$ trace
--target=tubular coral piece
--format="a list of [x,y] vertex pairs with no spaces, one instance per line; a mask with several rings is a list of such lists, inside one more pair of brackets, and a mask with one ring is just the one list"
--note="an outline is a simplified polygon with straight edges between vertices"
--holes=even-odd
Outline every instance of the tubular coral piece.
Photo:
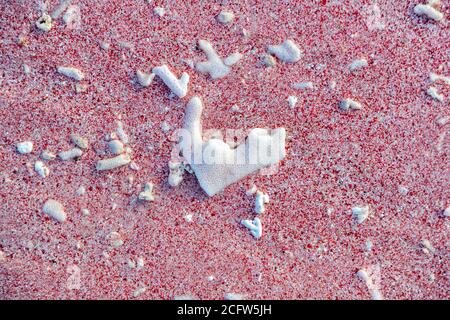
[[185,72],[182,74],[180,79],[177,79],[175,75],[170,71],[166,64],[161,66],[156,67],[152,70],[155,75],[159,76],[172,92],[180,98],[183,98],[187,94],[188,88],[189,79],[189,75]]
[[126,154],[122,154],[115,157],[111,158],[104,159],[97,162],[96,169],[99,171],[111,170],[125,165],[129,164],[131,161],[130,157]]
[[[181,144],[181,150],[185,159],[191,166],[198,180],[200,185],[209,196],[212,196],[226,188],[229,185],[258,170],[270,165],[275,164],[282,160],[285,156],[285,128],[274,129],[270,134],[268,130],[256,128],[250,132],[245,144],[240,144],[237,148],[233,149],[222,140],[213,138],[205,142],[202,141],[201,117],[202,111],[202,103],[199,97],[194,97],[188,102],[185,118],[184,129],[189,133],[189,137],[183,137]],[[270,157],[262,157],[263,151],[270,151]]]
[[75,80],[80,81],[84,78],[84,75],[82,71],[76,68],[72,67],[65,67],[61,66],[57,68],[58,73],[59,73],[67,77],[71,78]]
[[286,40],[280,45],[272,45],[268,46],[268,49],[269,53],[273,54],[279,58],[281,60],[290,63],[294,63],[300,60],[302,53],[301,51],[295,43],[291,40]]
[[439,21],[443,19],[443,14],[434,7],[440,2],[431,0],[428,4],[419,4],[414,7],[414,13],[421,16],[425,16],[430,19],[437,21]]

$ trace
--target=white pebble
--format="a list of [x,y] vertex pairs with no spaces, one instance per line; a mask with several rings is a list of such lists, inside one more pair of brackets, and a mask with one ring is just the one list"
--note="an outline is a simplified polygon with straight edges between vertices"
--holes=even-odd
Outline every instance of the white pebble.
[[299,82],[301,83],[296,83],[292,84],[292,88],[297,90],[304,89],[313,89],[314,87],[313,82]]
[[63,67],[61,66],[57,68],[57,71],[61,74],[67,77],[74,79],[78,81],[82,80],[84,77],[84,75],[82,71],[76,68],[72,67]]
[[63,161],[66,161],[75,159],[81,157],[83,153],[81,149],[77,148],[72,148],[72,149],[65,151],[59,152],[58,155]]
[[192,222],[193,216],[192,214],[188,214],[184,216],[185,221],[188,222]]
[[36,21],[36,27],[41,30],[45,32],[47,32],[52,28],[53,24],[51,16],[45,13]]
[[43,178],[47,177],[48,176],[50,172],[48,167],[41,161],[36,161],[34,167],[35,171]]
[[233,21],[235,17],[234,13],[229,11],[222,11],[218,14],[217,19],[217,21],[223,24],[227,24]]
[[340,109],[345,111],[352,110],[357,110],[362,109],[362,105],[358,102],[351,99],[345,99],[341,101],[339,105]]
[[154,187],[153,183],[150,182],[145,184],[144,189],[143,191],[139,193],[139,197],[138,195],[139,200],[148,201],[154,201],[153,189]]
[[108,236],[108,240],[110,244],[113,248],[117,248],[123,245],[124,242],[120,233],[113,231],[115,232],[111,232]]
[[147,290],[145,289],[147,288],[144,287],[140,288],[134,291],[133,293],[133,297],[137,297],[139,296]]
[[65,221],[67,216],[64,210],[64,209],[63,205],[59,202],[55,200],[51,199],[50,199],[45,202],[43,209],[43,212],[49,216],[53,218],[59,222],[63,222]]
[[113,154],[118,155],[124,152],[124,147],[123,143],[119,140],[112,140],[108,142],[108,146],[110,150]]
[[153,73],[146,73],[139,70],[137,70],[136,75],[138,82],[141,86],[146,87],[150,86],[155,76],[155,74]]
[[291,40],[286,40],[280,45],[272,45],[268,46],[268,49],[269,53],[273,54],[278,57],[282,61],[290,63],[294,63],[300,60],[302,53],[298,46]]
[[369,206],[365,206],[363,207],[356,207],[352,208],[352,216],[356,219],[357,223],[361,224],[363,222],[368,218],[370,213]]
[[349,67],[348,67],[351,72],[357,71],[357,70],[365,67],[368,66],[368,63],[366,59],[358,59],[349,64]]
[[30,141],[25,141],[16,144],[17,151],[21,154],[28,154],[32,152],[33,148],[33,143]]
[[155,15],[159,16],[160,17],[164,16],[166,12],[164,8],[162,7],[155,7],[153,11]]

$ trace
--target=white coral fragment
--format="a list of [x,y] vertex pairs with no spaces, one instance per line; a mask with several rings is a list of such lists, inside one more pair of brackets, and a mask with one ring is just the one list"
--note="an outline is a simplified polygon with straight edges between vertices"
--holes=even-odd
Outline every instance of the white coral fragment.
[[261,222],[259,218],[255,218],[252,222],[252,220],[242,220],[241,223],[244,226],[248,229],[249,229],[252,235],[257,239],[259,239],[262,235],[262,226]]
[[187,94],[188,90],[189,76],[187,73],[183,72],[179,80],[174,73],[171,72],[167,65],[163,65],[158,67],[153,68],[152,72],[163,80],[163,81],[169,88],[172,92],[180,98],[183,98]]
[[63,205],[59,202],[55,200],[51,199],[50,199],[45,202],[43,209],[43,212],[52,218],[58,221],[59,222],[63,222],[66,220],[67,214],[65,213]]
[[242,54],[238,53],[235,53],[223,59],[219,56],[212,46],[210,42],[206,40],[199,40],[198,44],[200,49],[204,52],[207,57],[208,61],[198,62],[196,65],[196,70],[202,73],[207,73],[214,79],[222,78],[229,74],[231,70],[231,66],[235,64],[242,58]]
[[414,7],[414,13],[420,16],[425,16],[429,19],[436,21],[439,21],[443,19],[443,14],[438,10],[440,5],[440,1],[438,0],[429,0],[427,4],[419,4]]
[[365,206],[363,207],[356,207],[352,208],[352,215],[359,224],[363,223],[369,216],[370,212],[369,206]]
[[152,82],[155,76],[155,74],[153,73],[146,73],[142,71],[138,70],[137,69],[136,75],[138,82],[142,87],[149,87]]
[[268,48],[269,53],[273,54],[281,60],[285,62],[292,63],[299,61],[302,55],[302,53],[298,46],[291,40],[287,40],[282,43],[283,44],[277,45],[269,45]]
[[60,66],[57,69],[58,73],[59,73],[67,77],[71,78],[75,80],[80,81],[84,78],[84,73],[79,69],[74,67],[70,67]]
[[233,149],[221,139],[216,138],[212,138],[206,141],[202,140],[201,117],[203,106],[199,97],[193,97],[188,103],[185,117],[184,126],[185,132],[188,137],[184,136],[180,144],[183,157],[191,167],[197,178],[202,189],[210,196],[212,196],[226,188],[227,186],[260,169],[276,164],[285,157],[285,139],[286,133],[284,128],[278,128],[273,130],[269,130],[257,128],[251,130],[245,142]]

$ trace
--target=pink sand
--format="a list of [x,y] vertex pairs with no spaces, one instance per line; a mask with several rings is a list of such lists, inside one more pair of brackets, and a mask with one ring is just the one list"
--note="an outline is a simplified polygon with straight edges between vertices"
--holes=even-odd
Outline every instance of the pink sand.
[[[449,220],[441,214],[449,205],[449,126],[435,121],[449,114],[450,87],[440,82],[435,85],[446,100],[440,103],[427,95],[430,71],[450,77],[448,21],[434,22],[415,16],[412,8],[423,1],[377,1],[384,29],[373,29],[370,1],[221,1],[190,2],[129,0],[100,1],[72,0],[81,12],[81,28],[68,28],[60,17],[48,33],[37,30],[34,24],[41,14],[37,1],[12,1],[0,3],[1,20],[0,173],[0,299],[171,299],[185,294],[197,299],[222,299],[226,293],[237,293],[248,299],[370,299],[369,289],[356,275],[358,269],[380,267],[379,289],[385,299],[449,299]],[[167,184],[171,131],[182,126],[186,102],[195,94],[204,100],[203,127],[225,128],[285,127],[287,131],[287,156],[274,176],[252,175],[210,198],[204,194],[193,175],[188,175],[177,189]],[[127,167],[100,173],[94,169],[97,161],[108,156],[105,135],[115,130],[119,114],[129,137],[138,172]],[[205,60],[205,54],[196,48],[198,39],[208,39],[223,58],[237,51],[245,55],[228,76],[214,81],[192,69],[180,59]],[[184,99],[169,98],[169,89],[156,77],[149,89],[136,85],[135,70],[147,71],[166,63],[178,76],[185,71],[191,76],[188,95]],[[56,153],[73,147],[69,137],[72,131],[90,139],[91,147],[76,161],[49,160],[50,176],[42,179],[32,168],[45,148]],[[277,44],[292,38],[305,53],[297,64],[278,62],[273,68],[262,67],[259,57],[269,44]],[[264,234],[258,241],[238,222],[255,217],[252,198],[244,193],[253,182],[272,198],[261,218]],[[75,81],[55,72],[58,65],[77,65],[85,74],[86,93],[75,93]],[[44,203],[49,197],[62,202],[69,218],[63,224],[52,220],[41,211]],[[374,214],[358,226],[349,214],[354,206],[369,205]],[[154,182],[156,201],[146,203],[135,201],[145,182]],[[348,96],[362,103],[364,109],[345,113],[338,109],[339,100]],[[230,25],[219,24],[214,18],[223,8],[233,11],[237,17]],[[33,152],[24,156],[16,152],[15,144],[26,139],[34,142]],[[370,65],[351,75],[347,68],[349,63],[364,56]],[[121,233],[124,244],[114,250],[106,238],[113,231]],[[293,90],[291,83],[313,81],[315,90]],[[127,266],[128,259],[136,261],[141,256],[146,264],[139,270]],[[77,271],[80,276],[79,287],[71,288],[68,284]],[[152,12],[157,4],[167,10],[161,19]],[[436,250],[425,252],[420,244],[426,238]],[[449,18],[450,6],[445,0],[440,11]],[[292,94],[299,98],[293,109],[286,100]],[[44,1],[50,13],[59,0]],[[78,187],[86,186],[86,195],[75,195]],[[167,134],[160,127],[164,121],[172,128]],[[146,291],[134,298],[133,292],[145,287]],[[31,74],[25,75],[22,64],[30,66]],[[229,111],[237,103],[243,113]],[[109,51],[101,48],[100,42],[110,43]],[[365,248],[368,240],[374,245],[370,251]],[[407,194],[399,193],[399,187],[407,187]],[[91,212],[87,217],[81,213],[84,207]],[[185,221],[186,214],[192,214],[192,222]]]

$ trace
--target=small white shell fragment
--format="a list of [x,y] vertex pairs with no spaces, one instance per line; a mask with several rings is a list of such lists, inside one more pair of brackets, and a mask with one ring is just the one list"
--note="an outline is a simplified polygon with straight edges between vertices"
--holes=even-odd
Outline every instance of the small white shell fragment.
[[83,153],[81,149],[76,147],[66,151],[59,152],[58,155],[63,161],[67,161],[75,159],[81,157]]
[[86,149],[89,147],[89,143],[88,139],[87,139],[76,134],[72,133],[70,136],[72,143],[73,143],[78,147],[82,149]]
[[154,201],[153,189],[154,187],[153,183],[149,182],[147,183],[146,183],[144,187],[144,191],[140,192],[138,198],[139,200],[148,201]]
[[124,242],[120,233],[114,231],[110,233],[107,238],[110,244],[113,248],[117,248],[123,245]]
[[253,185],[247,190],[246,191],[246,195],[249,196],[250,196],[256,193],[257,191],[257,186],[255,184],[251,184]]
[[90,215],[90,211],[88,209],[84,208],[82,209],[81,210],[82,214],[85,216],[89,216]]
[[[121,141],[125,144],[128,144],[129,142],[129,138],[125,131],[123,127],[123,123],[121,121],[117,121],[117,135]],[[111,139],[114,139],[115,135],[114,134],[116,133],[112,133],[111,135]]]
[[427,4],[419,4],[414,7],[414,13],[420,16],[426,16],[426,17],[435,21],[439,21],[443,19],[443,14],[437,9],[440,2],[439,0],[429,0]]
[[115,157],[101,160],[98,161],[96,167],[97,171],[101,171],[110,170],[129,164],[131,161],[130,156],[126,154],[122,154]]
[[357,272],[357,277],[363,281],[368,289],[370,293],[373,300],[383,300],[382,294],[373,282],[372,277],[370,277],[366,270],[362,269]]
[[32,152],[33,148],[33,142],[29,141],[23,141],[25,142],[20,142],[16,144],[16,148],[19,153],[22,154],[28,154]]
[[227,293],[224,295],[224,299],[227,300],[244,300],[244,296],[241,294],[231,293]]
[[360,59],[354,60],[354,61],[350,63],[348,67],[351,72],[353,72],[365,67],[369,65],[368,64],[367,60],[363,58],[364,59]]
[[159,16],[160,17],[164,16],[166,12],[165,9],[166,8],[160,7],[155,7],[153,11],[155,15]]
[[182,163],[170,162],[168,164],[170,172],[169,173],[168,182],[170,186],[175,187],[179,185],[182,182],[184,173],[184,167]]
[[259,239],[262,235],[262,226],[261,222],[259,218],[255,218],[252,222],[252,220],[242,220],[241,223],[244,226],[249,229],[252,235],[257,239]]
[[186,72],[183,72],[179,80],[175,76],[166,65],[163,65],[158,67],[153,68],[152,72],[163,80],[163,81],[169,88],[172,92],[180,98],[183,98],[187,93],[188,89],[188,85],[190,77]]
[[228,66],[231,66],[235,64],[242,59],[243,55],[241,53],[237,52],[236,52],[227,57],[223,59],[223,63]]
[[223,24],[227,24],[232,22],[234,20],[235,16],[233,12],[229,11],[221,11],[217,16],[217,21]]
[[73,0],[62,0],[58,1],[60,2],[53,10],[51,13],[51,17],[54,19],[58,19],[63,12],[68,8]]
[[24,64],[22,65],[23,69],[23,70],[25,74],[29,74],[31,72],[31,68],[26,64]]
[[427,90],[427,94],[434,99],[440,102],[443,102],[444,100],[444,96],[441,94],[439,94],[437,88],[433,87],[429,87]]
[[57,68],[58,73],[59,73],[67,77],[71,78],[75,80],[80,81],[84,78],[84,73],[80,70],[74,67],[67,67],[61,66]]
[[86,192],[86,188],[84,186],[80,186],[76,191],[76,194],[79,196],[81,196],[85,194]]
[[431,81],[433,82],[442,81],[448,85],[450,85],[450,77],[448,77],[431,72],[429,76]]
[[76,82],[75,89],[76,93],[83,93],[87,91],[88,87],[88,85],[87,84],[77,83]]
[[356,207],[352,208],[352,216],[356,219],[357,223],[361,224],[363,222],[368,218],[370,213],[369,206],[365,206],[363,207]]
[[261,191],[257,191],[255,199],[255,209],[254,207],[255,213],[260,214],[265,212],[265,204],[269,203],[269,199],[270,200],[268,195]]
[[108,142],[108,146],[111,152],[112,153],[116,155],[122,154],[124,151],[124,144],[119,140],[112,140]]
[[135,297],[135,298],[139,296],[146,291],[146,288],[144,287],[140,287],[142,288],[139,288],[133,292],[133,297]]
[[268,54],[265,53],[260,56],[260,58],[263,64],[267,67],[272,67],[276,65],[276,60],[272,55]]
[[141,86],[146,87],[150,86],[155,76],[155,74],[153,73],[146,73],[139,70],[137,70],[136,75],[138,82]]
[[298,90],[309,89],[313,89],[314,87],[313,82],[299,82],[301,83],[296,83],[292,84],[291,88]]
[[53,153],[47,150],[44,150],[41,154],[41,158],[48,161],[53,160],[56,158],[56,155]]
[[184,216],[185,221],[188,222],[192,222],[193,216],[192,214],[188,214]]
[[47,32],[52,28],[53,24],[51,16],[45,13],[35,22],[37,28],[45,32]]
[[401,195],[405,196],[407,195],[409,191],[408,188],[407,188],[403,186],[398,186],[398,191]]
[[426,239],[422,239],[421,243],[420,244],[422,247],[425,253],[435,253],[436,251],[436,250],[430,242],[430,241]]
[[64,210],[64,209],[63,205],[59,202],[55,200],[51,199],[50,199],[45,202],[43,209],[43,212],[46,214],[59,222],[63,222],[65,221],[67,216]]
[[450,207],[448,207],[443,211],[443,215],[447,217],[450,217]]
[[198,62],[195,67],[198,72],[204,73],[208,73],[212,79],[222,78],[229,74],[231,70],[231,66],[239,61],[243,56],[239,53],[235,53],[224,59],[221,58],[214,49],[209,41],[205,40],[199,40],[198,45],[200,49],[204,52],[207,57],[207,61]]
[[43,178],[47,177],[48,176],[50,172],[48,167],[41,161],[36,161],[34,167],[35,171]]
[[269,45],[268,48],[269,53],[273,54],[281,60],[285,62],[292,63],[299,61],[302,55],[302,53],[298,46],[291,40],[290,41],[289,39],[284,41],[281,45]]
[[145,263],[144,259],[141,257],[140,256],[137,260],[137,261],[136,265],[138,270],[142,269],[144,267]]
[[298,100],[299,99],[295,96],[289,96],[288,98],[288,102],[291,108],[295,107],[296,104]]
[[362,105],[358,102],[354,100],[350,99],[343,99],[339,104],[340,109],[345,111],[352,110],[357,110],[362,109]]

